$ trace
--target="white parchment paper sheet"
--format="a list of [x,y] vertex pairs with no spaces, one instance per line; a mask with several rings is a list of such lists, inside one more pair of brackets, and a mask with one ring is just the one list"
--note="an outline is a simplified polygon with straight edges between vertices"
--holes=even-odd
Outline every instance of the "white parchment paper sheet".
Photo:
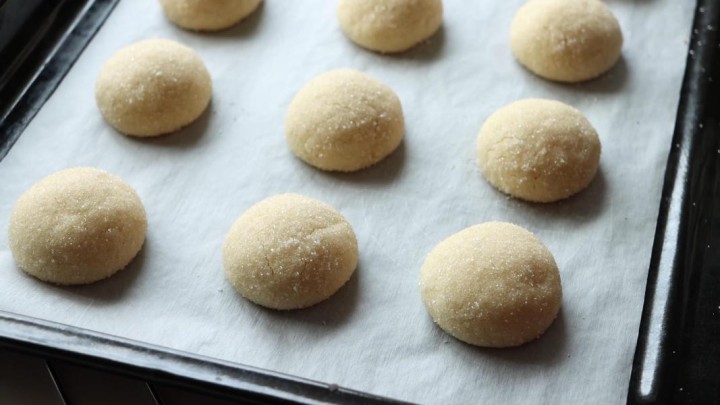
[[[0,309],[6,310],[401,399],[429,403],[624,403],[638,328],[666,158],[670,145],[694,4],[689,0],[608,0],[625,32],[623,59],[606,77],[581,85],[560,85],[536,78],[515,63],[508,46],[509,25],[522,0],[471,1],[445,0],[444,28],[430,42],[404,55],[382,56],[358,48],[345,39],[337,26],[333,0],[267,0],[260,10],[236,28],[217,34],[197,34],[177,29],[165,20],[156,1],[124,0],[119,6],[0,166]],[[424,257],[435,244],[463,227],[490,220],[512,221],[535,232],[554,253],[561,270],[565,301],[559,318],[541,340],[513,350],[478,349],[456,341],[433,325],[421,303],[416,281]],[[110,279],[90,286],[64,289],[39,282],[16,269],[7,245],[7,222],[16,199],[36,181],[57,170],[76,165],[97,166],[120,176],[138,190],[150,217],[146,247],[129,267]],[[224,281],[220,248],[231,223],[254,202],[281,192],[297,192],[326,201],[341,211],[352,223],[359,239],[361,260],[355,276],[335,297],[311,309],[289,312],[267,311],[244,300]],[[475,137],[484,119],[498,107],[527,96],[562,100],[582,110],[600,133],[603,144],[600,172],[587,191],[567,201],[549,205],[529,204],[507,198],[484,182],[475,163]],[[325,174],[293,158],[283,139],[283,116],[294,93],[313,76],[337,67],[352,67],[368,72],[392,87],[403,101],[407,125],[405,142],[390,158],[357,174]],[[103,121],[94,103],[94,81],[101,66],[118,48],[151,36],[175,39],[197,50],[214,78],[214,97],[208,113],[180,134],[140,141],[118,134]]]

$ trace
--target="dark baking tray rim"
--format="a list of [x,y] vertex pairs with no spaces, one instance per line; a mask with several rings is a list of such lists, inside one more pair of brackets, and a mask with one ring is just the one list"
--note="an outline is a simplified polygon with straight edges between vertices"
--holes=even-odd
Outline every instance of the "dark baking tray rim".
[[[698,218],[690,215],[690,203],[697,190],[698,165],[693,165],[704,146],[699,144],[701,125],[712,112],[708,107],[717,92],[705,84],[712,73],[719,43],[715,27],[720,27],[720,4],[713,0],[698,0],[693,25],[693,30],[672,143],[667,165],[651,261],[640,329],[628,394],[628,404],[664,404],[677,402],[678,364],[682,363],[683,324],[689,296],[683,280],[688,263],[696,264],[692,259],[708,237],[707,228],[698,233]],[[389,403],[394,401],[343,388],[201,356],[16,314],[0,311],[0,346],[17,351],[206,393],[215,396],[252,403]],[[49,97],[107,17],[118,0],[65,0],[61,2],[75,8],[76,16],[58,11],[51,22],[67,19],[54,31],[52,26],[47,29],[50,39],[41,39],[36,54],[31,53],[25,67],[37,70],[20,85],[14,82],[12,100],[0,88],[0,96],[12,103],[0,116],[0,160],[4,157],[30,121]]]
[[720,237],[720,37],[720,2],[713,0],[698,0],[696,9],[673,138],[665,175],[660,209],[649,270],[644,304],[628,394],[628,404],[685,404],[718,403],[720,399],[720,306],[720,268],[718,244]]
[[73,364],[124,375],[143,380],[197,391],[214,397],[240,401],[244,403],[272,404],[301,403],[384,404],[401,402],[343,388],[336,385],[316,382],[306,379],[193,354],[75,327],[6,312],[0,310],[0,346],[21,353],[62,361]]

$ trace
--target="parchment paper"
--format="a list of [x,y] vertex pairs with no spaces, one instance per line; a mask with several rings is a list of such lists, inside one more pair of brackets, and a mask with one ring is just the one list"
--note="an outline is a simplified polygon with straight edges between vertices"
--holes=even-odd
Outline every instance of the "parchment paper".
[[[123,0],[56,91],[0,165],[0,309],[46,319],[405,400],[428,403],[624,403],[637,334],[665,164],[671,138],[694,2],[672,0],[608,1],[625,31],[623,59],[608,75],[583,85],[559,85],[536,78],[513,61],[508,42],[509,23],[522,0],[469,1],[445,0],[444,28],[427,44],[400,56],[383,56],[360,49],[345,39],[338,27],[332,0],[271,0],[241,25],[219,34],[197,34],[177,29],[165,20],[156,1]],[[455,340],[433,325],[422,306],[417,285],[420,266],[433,245],[465,227],[490,220],[511,221],[534,231],[553,252],[561,269],[564,297],[561,314],[544,337],[521,348],[508,350],[478,349]],[[44,284],[16,269],[7,245],[7,224],[15,200],[32,184],[56,170],[79,165],[97,166],[120,176],[138,190],[149,214],[147,245],[129,267],[108,280],[86,287],[64,288]],[[360,241],[360,265],[352,280],[331,299],[308,310],[284,312],[265,310],[242,299],[223,278],[220,247],[231,224],[245,209],[263,198],[282,192],[297,192],[329,202],[351,221]],[[484,181],[475,163],[475,138],[483,120],[497,108],[525,96],[559,99],[582,110],[599,132],[603,145],[600,173],[587,190],[568,201],[548,205],[529,204],[507,198]],[[357,174],[325,174],[293,158],[283,139],[283,115],[294,93],[310,78],[338,66],[362,69],[391,86],[403,101],[407,125],[405,142],[389,159]],[[214,78],[214,97],[208,113],[182,132],[157,139],[137,140],[116,133],[104,122],[94,104],[94,81],[102,64],[120,47],[148,37],[174,38],[198,51]]]

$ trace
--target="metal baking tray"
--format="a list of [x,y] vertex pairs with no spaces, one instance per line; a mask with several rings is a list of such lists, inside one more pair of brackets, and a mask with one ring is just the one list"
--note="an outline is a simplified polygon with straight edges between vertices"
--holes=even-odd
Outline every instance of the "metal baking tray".
[[[720,337],[720,218],[720,91],[720,66],[719,53],[720,4],[713,0],[698,0],[671,150],[667,165],[642,318],[628,396],[628,404],[683,404],[716,402],[720,397],[720,347],[716,343]],[[339,387],[225,362],[42,320],[0,311],[0,347],[160,383],[186,388],[245,403],[390,403],[394,401]],[[0,0],[0,160],[4,157],[30,121],[52,93],[119,0]]]
[[631,378],[628,404],[688,404],[717,403],[720,399],[720,269],[720,38],[720,1],[700,0],[697,5],[671,150],[668,161],[648,280],[644,306]]

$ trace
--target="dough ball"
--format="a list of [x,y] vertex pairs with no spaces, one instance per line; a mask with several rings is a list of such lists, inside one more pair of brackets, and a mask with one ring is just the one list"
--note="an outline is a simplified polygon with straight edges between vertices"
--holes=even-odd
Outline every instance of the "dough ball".
[[98,107],[106,121],[119,131],[128,135],[141,137],[156,136],[172,132],[190,124],[199,117],[209,104],[212,92],[210,76],[201,59],[189,48],[176,42],[168,40],[153,39],[139,42],[122,49],[113,55],[103,67],[96,82],[95,94]]
[[136,192],[119,178],[100,170],[92,168],[72,168],[57,172],[39,181],[19,198],[10,219],[9,234],[9,243],[12,254],[17,264],[21,269],[43,281],[65,285],[88,284],[107,278],[123,268],[137,255],[145,240],[147,225],[145,210]]
[[385,53],[400,52],[404,51],[427,39],[435,33],[442,24],[443,8],[441,0],[340,0],[338,4],[337,13],[341,29],[354,43],[371,50]]
[[274,309],[298,309],[316,304],[330,297],[348,281],[355,270],[358,262],[358,247],[355,235],[350,225],[344,217],[329,205],[307,197],[295,194],[283,194],[263,200],[251,207],[234,223],[225,240],[224,247],[224,267],[227,278],[242,296],[257,304]]
[[532,233],[516,225],[500,222],[490,222],[470,227],[451,236],[436,246],[427,257],[421,271],[420,286],[423,303],[433,320],[445,331],[456,338],[470,344],[488,347],[509,347],[521,345],[539,337],[554,321],[561,305],[562,291],[558,268],[551,253]]
[[159,0],[166,16],[170,21],[183,28],[191,30],[202,31],[213,31],[222,30],[231,27],[256,10],[262,0]]
[[511,27],[511,46],[517,60],[528,69],[543,78],[564,82],[579,82],[594,78],[609,70],[619,60],[623,39],[619,23],[607,6],[601,0],[530,0],[518,10]]
[[349,69],[340,69],[328,72],[313,79],[298,92],[290,104],[286,117],[285,133],[287,142],[293,153],[307,163],[322,170],[350,172],[365,168],[378,162],[393,152],[401,142],[404,134],[404,121],[402,109],[399,99],[391,89],[368,75],[358,71]]
[[581,112],[565,104],[555,101],[539,99],[525,99],[510,104],[497,111],[486,120],[480,131],[477,141],[478,162],[484,176],[490,183],[501,191],[517,198],[535,202],[552,202],[572,196],[587,187],[597,172],[601,150],[601,145],[597,133]]

